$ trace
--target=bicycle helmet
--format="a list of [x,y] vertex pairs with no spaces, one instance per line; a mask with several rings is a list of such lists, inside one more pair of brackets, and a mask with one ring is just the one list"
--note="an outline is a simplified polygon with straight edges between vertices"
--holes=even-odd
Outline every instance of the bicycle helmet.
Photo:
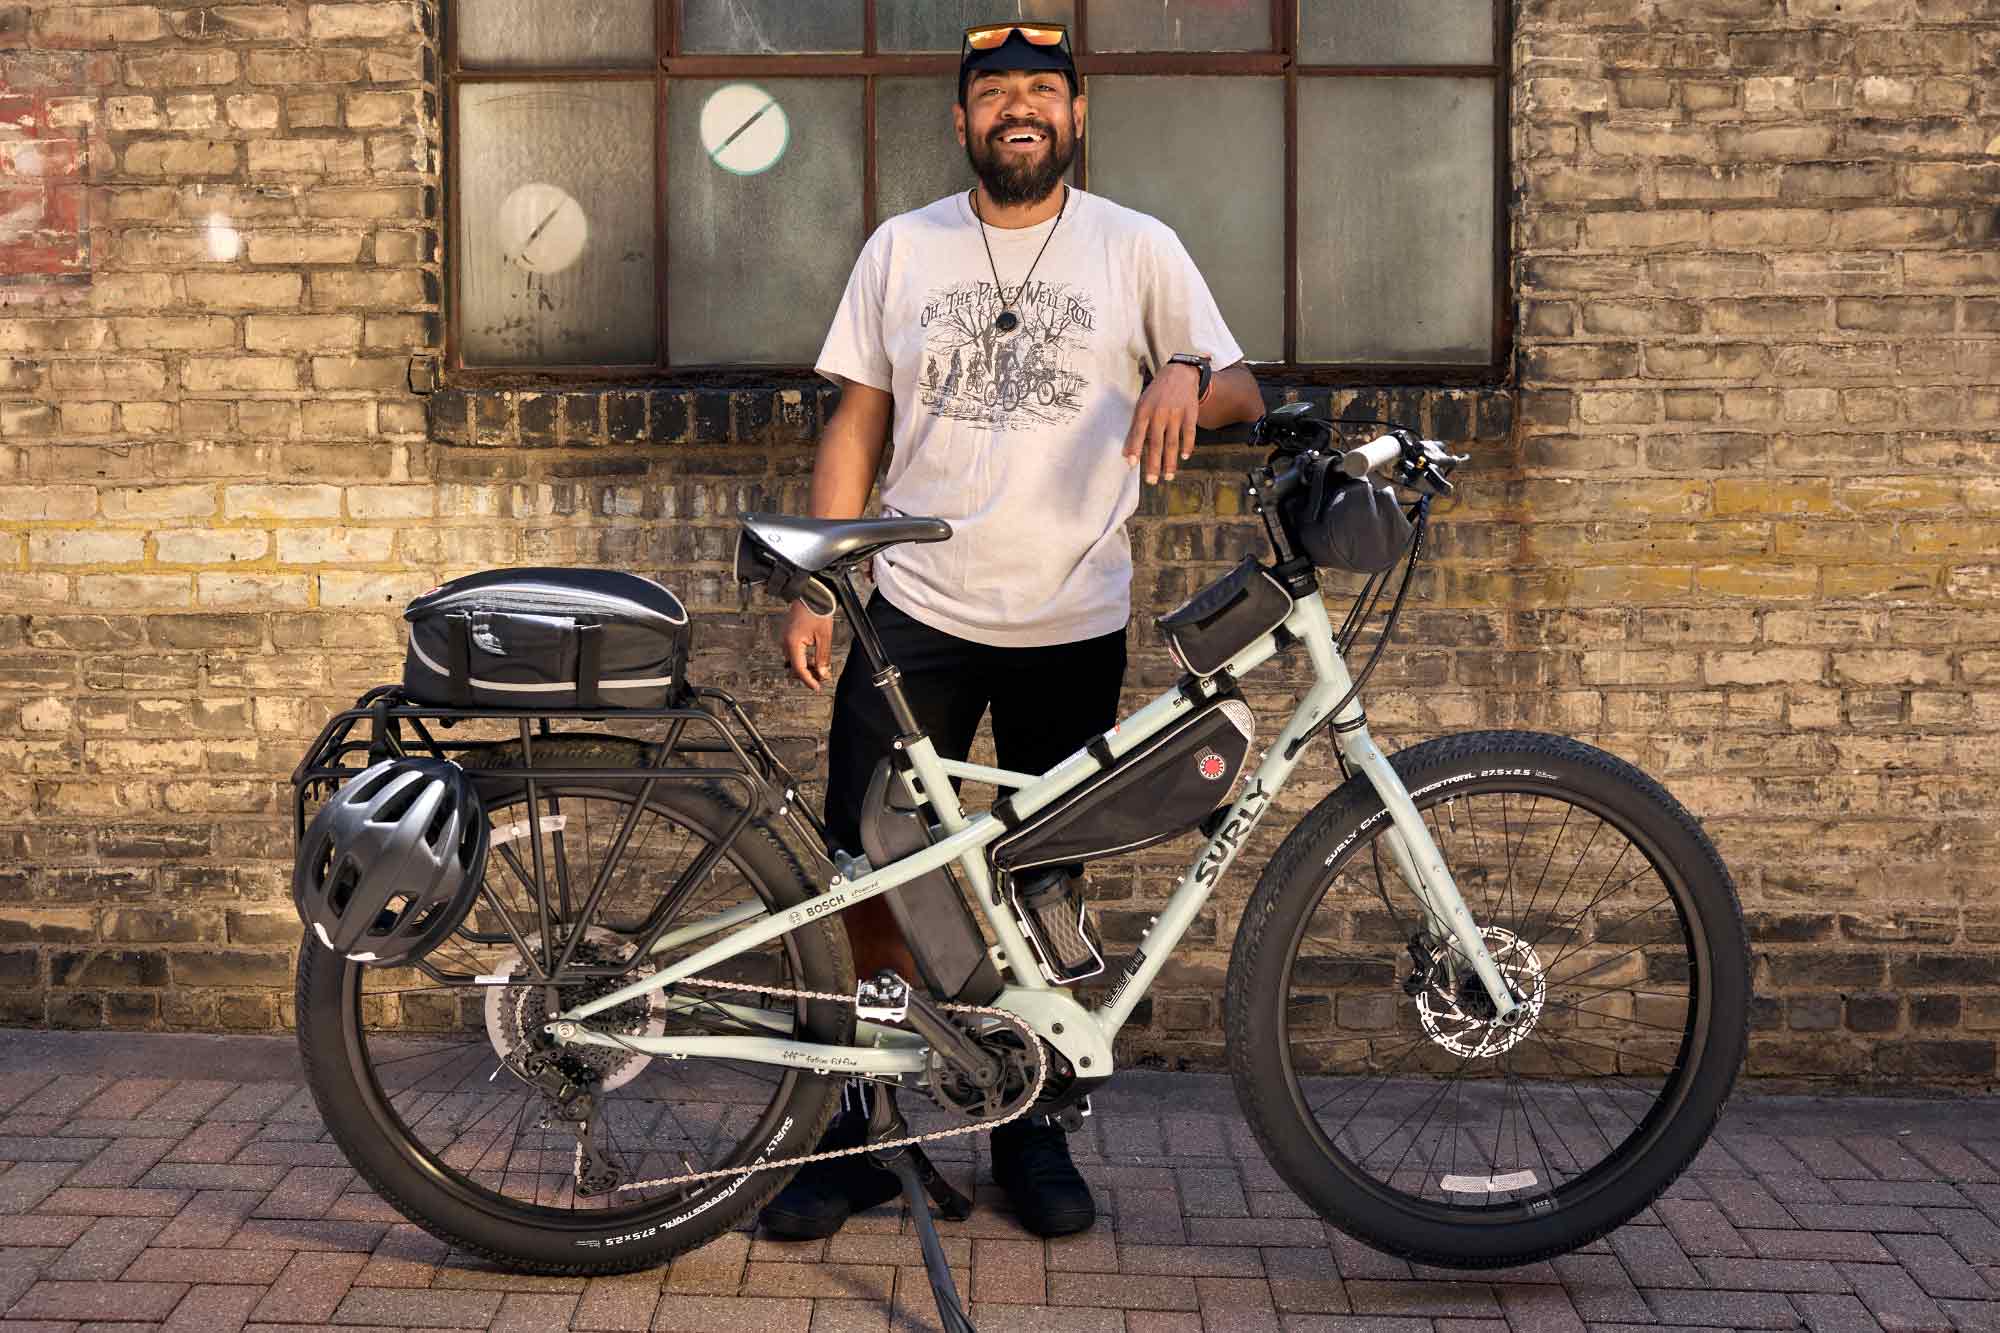
[[397,964],[420,958],[452,934],[468,916],[481,884],[489,845],[490,825],[473,782],[458,764],[438,758],[403,758],[375,763],[339,788],[318,811],[299,844],[293,883],[294,903],[303,922],[327,948],[363,964]]

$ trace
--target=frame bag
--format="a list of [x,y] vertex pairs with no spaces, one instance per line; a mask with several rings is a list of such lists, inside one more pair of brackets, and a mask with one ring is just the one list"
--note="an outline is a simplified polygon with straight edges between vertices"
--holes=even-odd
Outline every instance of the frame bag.
[[1225,801],[1248,755],[1254,732],[1254,718],[1241,698],[1223,697],[1202,705],[1066,795],[1026,817],[1018,827],[994,843],[991,855],[996,868],[1012,872],[1115,855],[1166,841],[1194,828]]
[[670,590],[651,580],[624,572],[583,569],[528,568],[485,571],[448,582],[411,602],[403,614],[410,627],[404,677],[404,693],[415,702],[440,706],[519,708],[661,708],[683,697],[690,632],[688,613]]
[[1203,678],[1216,672],[1232,657],[1282,624],[1293,608],[1293,599],[1276,577],[1253,557],[1248,557],[1227,574],[1200,591],[1180,607],[1156,620],[1174,660],[1184,669]]

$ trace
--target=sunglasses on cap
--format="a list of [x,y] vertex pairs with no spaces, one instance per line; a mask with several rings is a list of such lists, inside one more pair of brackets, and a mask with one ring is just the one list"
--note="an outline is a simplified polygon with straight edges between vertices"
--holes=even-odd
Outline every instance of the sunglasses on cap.
[[1019,33],[1028,44],[1043,47],[1058,47],[1067,54],[1070,48],[1067,25],[1052,23],[1035,24],[1019,23],[999,23],[973,26],[965,29],[963,53],[992,50],[1002,45],[1012,33]]

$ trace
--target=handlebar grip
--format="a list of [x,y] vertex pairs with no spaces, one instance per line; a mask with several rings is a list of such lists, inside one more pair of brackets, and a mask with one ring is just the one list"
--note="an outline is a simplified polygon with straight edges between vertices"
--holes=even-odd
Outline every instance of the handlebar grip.
[[1345,451],[1340,462],[1340,471],[1349,478],[1359,478],[1400,458],[1402,454],[1402,444],[1396,437],[1384,435],[1358,448]]

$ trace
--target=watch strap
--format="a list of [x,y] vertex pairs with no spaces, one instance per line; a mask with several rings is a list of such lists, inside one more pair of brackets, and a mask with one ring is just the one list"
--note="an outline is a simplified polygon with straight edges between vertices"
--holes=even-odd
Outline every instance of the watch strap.
[[1192,353],[1176,353],[1169,358],[1168,364],[1178,363],[1190,365],[1198,370],[1198,403],[1205,402],[1212,386],[1213,372],[1209,358]]

